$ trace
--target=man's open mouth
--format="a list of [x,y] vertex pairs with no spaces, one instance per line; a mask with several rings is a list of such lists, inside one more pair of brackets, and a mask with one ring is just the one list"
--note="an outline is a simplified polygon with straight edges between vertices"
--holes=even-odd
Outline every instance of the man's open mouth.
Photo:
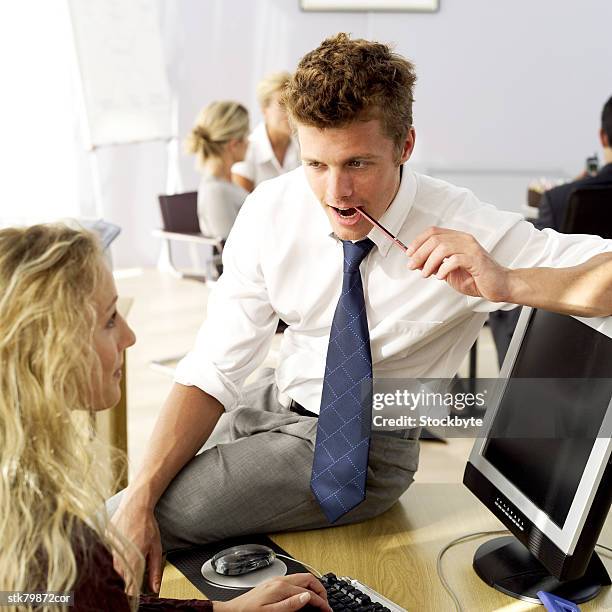
[[332,207],[339,215],[345,218],[349,218],[354,216],[354,215],[358,214],[357,210],[355,207],[347,208],[342,208]]

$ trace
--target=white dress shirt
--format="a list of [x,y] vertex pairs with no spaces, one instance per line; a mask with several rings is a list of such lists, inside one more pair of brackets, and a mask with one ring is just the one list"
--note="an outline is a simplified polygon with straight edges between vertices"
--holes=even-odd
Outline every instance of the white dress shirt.
[[275,155],[266,130],[265,125],[262,121],[249,136],[249,144],[244,161],[236,162],[232,167],[232,173],[237,174],[253,182],[255,186],[266,180],[279,176],[296,168],[301,165],[301,160],[299,148],[295,140],[291,138],[281,166]]
[[[293,399],[312,412],[318,413],[331,323],[341,290],[343,273],[343,246],[334,236],[324,210],[308,186],[302,167],[258,187],[245,201],[223,251],[224,272],[210,296],[207,317],[198,334],[194,349],[179,363],[175,380],[180,384],[197,386],[218,399],[227,411],[238,406],[243,381],[265,359],[280,316],[289,326],[282,338],[276,380],[282,399]],[[452,378],[477,337],[488,312],[509,306],[463,295],[436,278],[423,279],[420,271],[407,270],[406,255],[374,227],[368,236],[376,243],[361,267],[375,378]],[[553,230],[538,231],[519,214],[501,211],[478,200],[470,191],[405,169],[399,190],[380,222],[407,245],[422,231],[433,225],[471,233],[500,264],[514,268],[543,266],[558,267],[576,265],[603,251],[612,251],[612,242],[589,236],[559,234]]]

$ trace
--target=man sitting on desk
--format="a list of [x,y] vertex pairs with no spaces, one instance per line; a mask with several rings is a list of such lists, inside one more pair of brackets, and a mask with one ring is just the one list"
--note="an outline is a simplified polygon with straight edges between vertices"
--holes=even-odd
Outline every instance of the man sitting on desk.
[[612,187],[612,97],[610,97],[603,107],[601,118],[601,125],[599,136],[602,147],[605,164],[595,175],[581,178],[572,182],[557,186],[543,194],[539,206],[539,213],[536,225],[539,229],[552,228],[561,232],[571,193],[579,188],[588,187]]
[[[539,231],[519,216],[481,203],[470,191],[413,172],[405,165],[416,143],[411,111],[415,76],[413,65],[383,44],[336,35],[303,58],[282,99],[296,129],[304,166],[258,187],[243,205],[223,253],[224,273],[210,296],[207,316],[192,352],[179,364],[173,388],[161,412],[141,470],[122,497],[113,521],[148,556],[153,586],[159,578],[160,538],[166,550],[244,534],[321,527],[364,520],[386,511],[411,484],[418,461],[418,429],[370,433],[369,413],[361,414],[360,382],[373,378],[453,377],[490,312],[514,303],[591,316],[612,314],[612,264],[609,241]],[[278,369],[245,389],[244,379],[266,358],[280,315],[289,325],[282,338]],[[226,411],[231,440],[196,455]],[[356,211],[360,206],[408,246],[408,256]],[[554,271],[539,266],[575,266]]]

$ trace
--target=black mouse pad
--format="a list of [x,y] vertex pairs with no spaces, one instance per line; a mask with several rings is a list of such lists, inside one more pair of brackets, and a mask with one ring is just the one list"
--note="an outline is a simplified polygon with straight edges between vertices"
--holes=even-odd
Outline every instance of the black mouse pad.
[[[249,589],[232,590],[216,587],[205,580],[201,573],[201,566],[218,552],[232,546],[251,544],[259,544],[267,546],[277,553],[290,556],[286,551],[274,543],[271,539],[264,535],[251,535],[238,538],[229,539],[203,546],[189,548],[167,553],[167,560],[173,565],[201,592],[210,600],[228,601],[244,593]],[[309,572],[306,568],[296,561],[282,558],[283,562],[287,565],[287,574]]]

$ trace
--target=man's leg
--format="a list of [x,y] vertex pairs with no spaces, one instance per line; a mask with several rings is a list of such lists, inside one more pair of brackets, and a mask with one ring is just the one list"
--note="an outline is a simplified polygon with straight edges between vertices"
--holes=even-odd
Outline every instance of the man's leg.
[[[234,413],[223,413],[217,424],[208,439],[199,452],[200,453],[221,443],[226,443],[234,440],[248,433],[242,433],[230,425],[234,419]],[[266,398],[264,397],[267,387],[273,384],[274,378],[274,371],[271,367],[262,369],[260,377],[251,385],[246,389],[252,389],[255,397],[255,401],[261,409],[265,410],[268,408]],[[119,506],[125,490],[121,490],[107,500],[105,505],[108,515],[112,517]],[[277,411],[285,411],[283,407],[278,405],[278,402],[274,402],[270,408]]]
[[[317,419],[294,414],[277,403],[274,381],[260,381],[245,393],[245,403],[249,405],[227,414],[230,441],[205,450],[190,461],[177,475],[158,502],[155,513],[159,523],[164,551],[245,534],[324,527],[330,526],[309,489]],[[411,482],[418,463],[418,441],[374,435],[371,444],[366,500],[336,523],[341,524],[360,521],[375,516],[390,507]],[[108,504],[110,513],[118,502],[114,497]]]
[[[316,419],[289,414],[286,422],[270,431],[257,433],[228,444],[221,444],[198,455],[178,474],[157,504],[156,515],[159,522],[164,551],[246,534],[325,527],[330,525],[310,491],[310,478],[313,456],[313,444],[316,432]],[[335,524],[343,524],[367,519],[379,514],[391,506],[412,481],[418,454],[418,441],[374,436],[372,443],[366,500]]]

